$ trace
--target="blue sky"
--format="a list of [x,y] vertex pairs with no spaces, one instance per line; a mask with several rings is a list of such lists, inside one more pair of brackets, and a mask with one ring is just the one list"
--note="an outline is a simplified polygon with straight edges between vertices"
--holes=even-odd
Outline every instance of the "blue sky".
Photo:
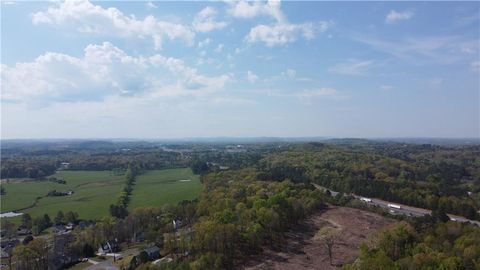
[[2,2],[1,17],[2,25],[1,72],[2,138],[176,138],[180,137],[251,136],[418,137],[480,137],[480,2],[474,2],[194,2],[87,2]]

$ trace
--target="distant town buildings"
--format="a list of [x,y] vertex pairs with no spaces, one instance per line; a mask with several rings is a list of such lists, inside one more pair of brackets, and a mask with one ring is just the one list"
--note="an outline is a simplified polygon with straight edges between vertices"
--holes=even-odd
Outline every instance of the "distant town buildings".
[[63,162],[59,165],[61,166],[57,169],[60,170],[65,170],[69,169],[70,165],[70,163],[68,162]]

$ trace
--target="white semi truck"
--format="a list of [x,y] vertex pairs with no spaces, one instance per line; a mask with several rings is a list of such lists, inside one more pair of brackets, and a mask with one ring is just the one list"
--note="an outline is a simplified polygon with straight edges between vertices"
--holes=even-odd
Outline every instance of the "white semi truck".
[[396,204],[390,204],[390,202],[387,206],[390,208],[399,209],[401,209],[401,206]]

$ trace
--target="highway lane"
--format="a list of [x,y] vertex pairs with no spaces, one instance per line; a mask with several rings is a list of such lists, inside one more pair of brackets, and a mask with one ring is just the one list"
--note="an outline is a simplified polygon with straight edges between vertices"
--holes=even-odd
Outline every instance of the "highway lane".
[[[386,209],[388,209],[391,214],[395,215],[399,215],[401,214],[414,217],[421,217],[426,215],[431,214],[431,210],[420,208],[383,200],[375,198],[368,198],[354,194],[348,194],[363,202],[368,205],[377,206]],[[480,226],[480,221],[472,220],[456,215],[448,214],[448,215],[452,221],[463,222],[470,222]],[[322,186],[317,184],[312,184],[318,189],[324,191],[328,190],[332,196],[336,196],[339,192],[334,191]],[[400,208],[394,208],[389,206],[389,204],[400,206]],[[361,199],[364,198],[364,200]]]

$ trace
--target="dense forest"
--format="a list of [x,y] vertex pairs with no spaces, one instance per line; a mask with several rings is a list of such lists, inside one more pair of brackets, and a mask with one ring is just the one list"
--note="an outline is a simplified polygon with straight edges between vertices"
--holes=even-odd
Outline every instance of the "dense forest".
[[241,170],[209,174],[204,179],[205,192],[197,207],[197,216],[198,220],[194,226],[195,234],[192,244],[192,248],[194,256],[192,259],[196,269],[210,269],[231,268],[235,262],[240,261],[249,255],[258,254],[265,244],[272,246],[286,245],[282,237],[282,233],[302,220],[311,213],[324,207],[324,200],[321,193],[317,192],[312,185],[296,184],[288,181],[276,182],[255,180],[257,172],[250,170]]
[[464,216],[471,219],[478,218],[477,212],[480,207],[480,146],[464,147],[452,147],[425,145],[384,144],[346,145],[334,145],[313,143],[297,146],[285,152],[268,155],[259,162],[258,167],[263,173],[259,178],[270,179],[290,179],[296,182],[313,182],[341,192],[358,194],[364,196],[380,198],[409,205],[433,209],[441,208],[447,212]]
[[354,263],[346,267],[347,270],[373,270],[396,269],[416,269],[420,270],[435,269],[478,269],[480,266],[480,231],[478,227],[453,222],[441,223],[433,224],[427,228],[419,229],[407,223],[402,223],[390,229],[384,231],[379,234],[373,246],[362,245],[360,248],[360,256]]

